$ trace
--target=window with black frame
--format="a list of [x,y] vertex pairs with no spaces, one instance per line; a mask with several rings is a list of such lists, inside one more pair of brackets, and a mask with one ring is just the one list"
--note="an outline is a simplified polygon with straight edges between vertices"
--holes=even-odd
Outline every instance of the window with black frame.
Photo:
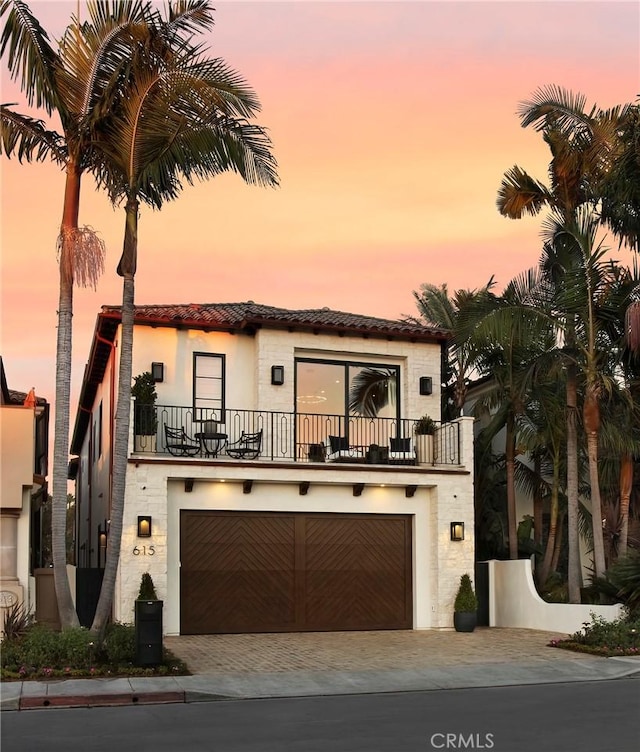
[[401,367],[368,363],[325,361],[301,358],[296,360],[296,386],[297,442],[303,455],[307,447],[337,442],[342,451],[346,447],[357,447],[362,450],[372,444],[386,445],[390,436],[395,435],[400,413],[398,387]]
[[225,356],[221,354],[203,353],[194,353],[193,360],[193,395],[194,417],[197,420],[213,419],[222,420],[224,408],[225,382]]

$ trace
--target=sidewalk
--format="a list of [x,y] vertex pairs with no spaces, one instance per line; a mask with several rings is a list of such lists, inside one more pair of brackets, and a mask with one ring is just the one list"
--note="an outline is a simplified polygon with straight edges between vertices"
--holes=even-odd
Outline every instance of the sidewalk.
[[603,658],[546,647],[555,634],[530,630],[506,629],[479,629],[470,635],[448,632],[388,632],[193,636],[165,638],[168,647],[198,674],[183,677],[62,680],[42,682],[5,682],[1,688],[1,710],[55,707],[86,707],[302,696],[418,691],[603,680],[640,676],[640,657]]

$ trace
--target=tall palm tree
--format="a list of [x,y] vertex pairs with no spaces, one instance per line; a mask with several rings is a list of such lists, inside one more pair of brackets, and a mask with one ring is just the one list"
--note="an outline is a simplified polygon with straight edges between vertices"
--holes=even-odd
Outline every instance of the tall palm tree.
[[52,47],[47,34],[23,0],[0,0],[0,17],[7,18],[0,39],[0,54],[7,57],[8,67],[13,79],[19,79],[28,104],[59,116],[61,133],[46,127],[43,122],[23,115],[3,104],[0,113],[2,151],[9,157],[16,155],[20,160],[41,161],[52,159],[64,167],[66,176],[61,226],[58,241],[60,271],[56,360],[56,408],[54,439],[52,539],[55,587],[62,626],[78,624],[66,572],[65,535],[69,433],[73,292],[73,283],[94,284],[103,267],[104,246],[91,228],[78,226],[81,178],[86,171],[106,175],[109,171],[101,162],[104,155],[93,147],[93,133],[115,105],[129,72],[133,47],[142,43],[155,50],[168,49],[159,29],[174,35],[199,27],[210,15],[209,0],[182,0],[169,6],[169,24],[160,27],[158,14],[150,3],[142,0],[89,1],[86,5],[90,21],[81,24],[79,18],[73,18],[56,50]]
[[[512,218],[520,218],[526,213],[536,216],[545,207],[554,210],[559,218],[566,223],[576,222],[578,208],[586,203],[593,207],[598,202],[600,190],[618,144],[618,126],[623,115],[620,108],[606,112],[595,108],[585,113],[586,98],[556,86],[547,86],[536,91],[531,99],[520,104],[519,113],[523,127],[534,126],[543,136],[551,151],[552,157],[549,167],[549,187],[533,178],[516,165],[505,173],[498,192],[497,207],[503,215]],[[568,590],[570,602],[579,602],[581,581],[579,557],[578,496],[577,384],[574,366],[570,362],[567,367],[566,396],[567,442],[567,479],[569,558]],[[570,351],[573,346],[573,331],[578,322],[574,319],[567,319],[564,331],[566,350]],[[552,273],[555,277],[556,289],[562,286],[563,269],[555,269]]]
[[62,626],[77,625],[77,620],[66,572],[65,541],[72,343],[73,284],[94,284],[103,267],[104,244],[90,228],[78,226],[81,179],[84,171],[97,169],[97,156],[91,148],[89,125],[109,109],[114,84],[128,60],[128,50],[131,40],[143,33],[148,6],[139,2],[115,2],[93,27],[91,37],[80,33],[80,21],[76,18],[69,27],[57,52],[51,45],[48,35],[23,0],[1,0],[0,16],[6,19],[0,39],[0,54],[6,57],[11,77],[19,80],[28,105],[43,108],[48,115],[55,113],[60,119],[61,133],[46,127],[43,122],[21,114],[3,104],[0,113],[2,152],[9,157],[16,155],[20,160],[41,161],[52,159],[65,169],[65,184],[61,225],[57,243],[59,258],[59,290],[56,362],[55,428],[54,434],[52,540],[55,585]]
[[607,249],[602,242],[596,243],[598,217],[586,204],[576,210],[576,219],[567,221],[553,213],[545,224],[545,249],[541,263],[551,279],[555,277],[559,283],[554,289],[553,308],[561,339],[563,358],[570,368],[580,373],[584,383],[584,394],[582,414],[588,452],[593,533],[595,576],[603,577],[606,567],[602,528],[602,509],[598,463],[598,450],[602,420],[601,402],[614,391],[623,345],[623,332],[622,323],[625,309],[638,286],[638,279],[629,270],[605,259]]
[[[601,215],[603,220],[618,238],[621,244],[626,242],[635,252],[640,253],[640,103],[628,108],[619,128],[619,150],[604,183],[602,191],[602,200]],[[640,301],[633,301],[627,310],[626,317],[627,342],[632,351],[640,354]]]
[[203,48],[177,36],[173,40],[172,55],[157,55],[141,44],[135,49],[132,59],[132,76],[124,96],[118,102],[104,126],[95,131],[96,148],[103,153],[108,170],[101,176],[114,202],[125,201],[125,225],[123,248],[117,271],[123,279],[120,362],[119,366],[110,532],[103,583],[91,631],[101,633],[110,614],[119,559],[123,520],[130,417],[135,281],[138,245],[138,211],[141,200],[159,209],[165,201],[176,198],[182,186],[181,180],[206,179],[229,170],[235,171],[248,183],[273,186],[277,184],[276,164],[270,150],[270,140],[262,128],[247,121],[261,109],[256,95],[240,76],[219,59],[208,59]]

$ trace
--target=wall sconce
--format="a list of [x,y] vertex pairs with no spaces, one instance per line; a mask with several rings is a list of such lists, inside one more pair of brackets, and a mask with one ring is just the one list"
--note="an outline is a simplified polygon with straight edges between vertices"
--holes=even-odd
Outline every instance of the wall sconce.
[[164,362],[152,362],[151,367],[151,372],[153,380],[157,383],[163,382],[164,376]]
[[450,522],[450,537],[451,541],[464,541],[464,522],[457,521],[459,522]]
[[151,537],[152,533],[152,516],[138,516],[137,529],[137,533],[138,537]]
[[100,549],[106,549],[107,545],[107,533],[105,532],[99,532],[99,545]]
[[271,370],[271,385],[284,385],[284,365],[272,365]]
[[420,377],[419,382],[419,391],[420,395],[432,395],[432,378],[427,376],[423,376],[425,377]]

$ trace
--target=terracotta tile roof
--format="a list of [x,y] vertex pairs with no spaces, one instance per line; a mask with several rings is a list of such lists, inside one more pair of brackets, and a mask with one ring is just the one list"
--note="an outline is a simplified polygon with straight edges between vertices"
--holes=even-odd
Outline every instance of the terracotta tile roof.
[[[386,337],[393,336],[403,339],[417,339],[423,341],[442,341],[448,339],[448,331],[433,327],[428,327],[400,320],[391,320],[333,310],[328,308],[292,310],[260,304],[250,301],[235,303],[188,304],[136,306],[135,322],[139,324],[147,323],[157,325],[213,329],[242,329],[249,330],[261,327],[317,329],[336,332],[366,334]],[[121,310],[119,306],[102,306],[102,316],[119,319]]]

